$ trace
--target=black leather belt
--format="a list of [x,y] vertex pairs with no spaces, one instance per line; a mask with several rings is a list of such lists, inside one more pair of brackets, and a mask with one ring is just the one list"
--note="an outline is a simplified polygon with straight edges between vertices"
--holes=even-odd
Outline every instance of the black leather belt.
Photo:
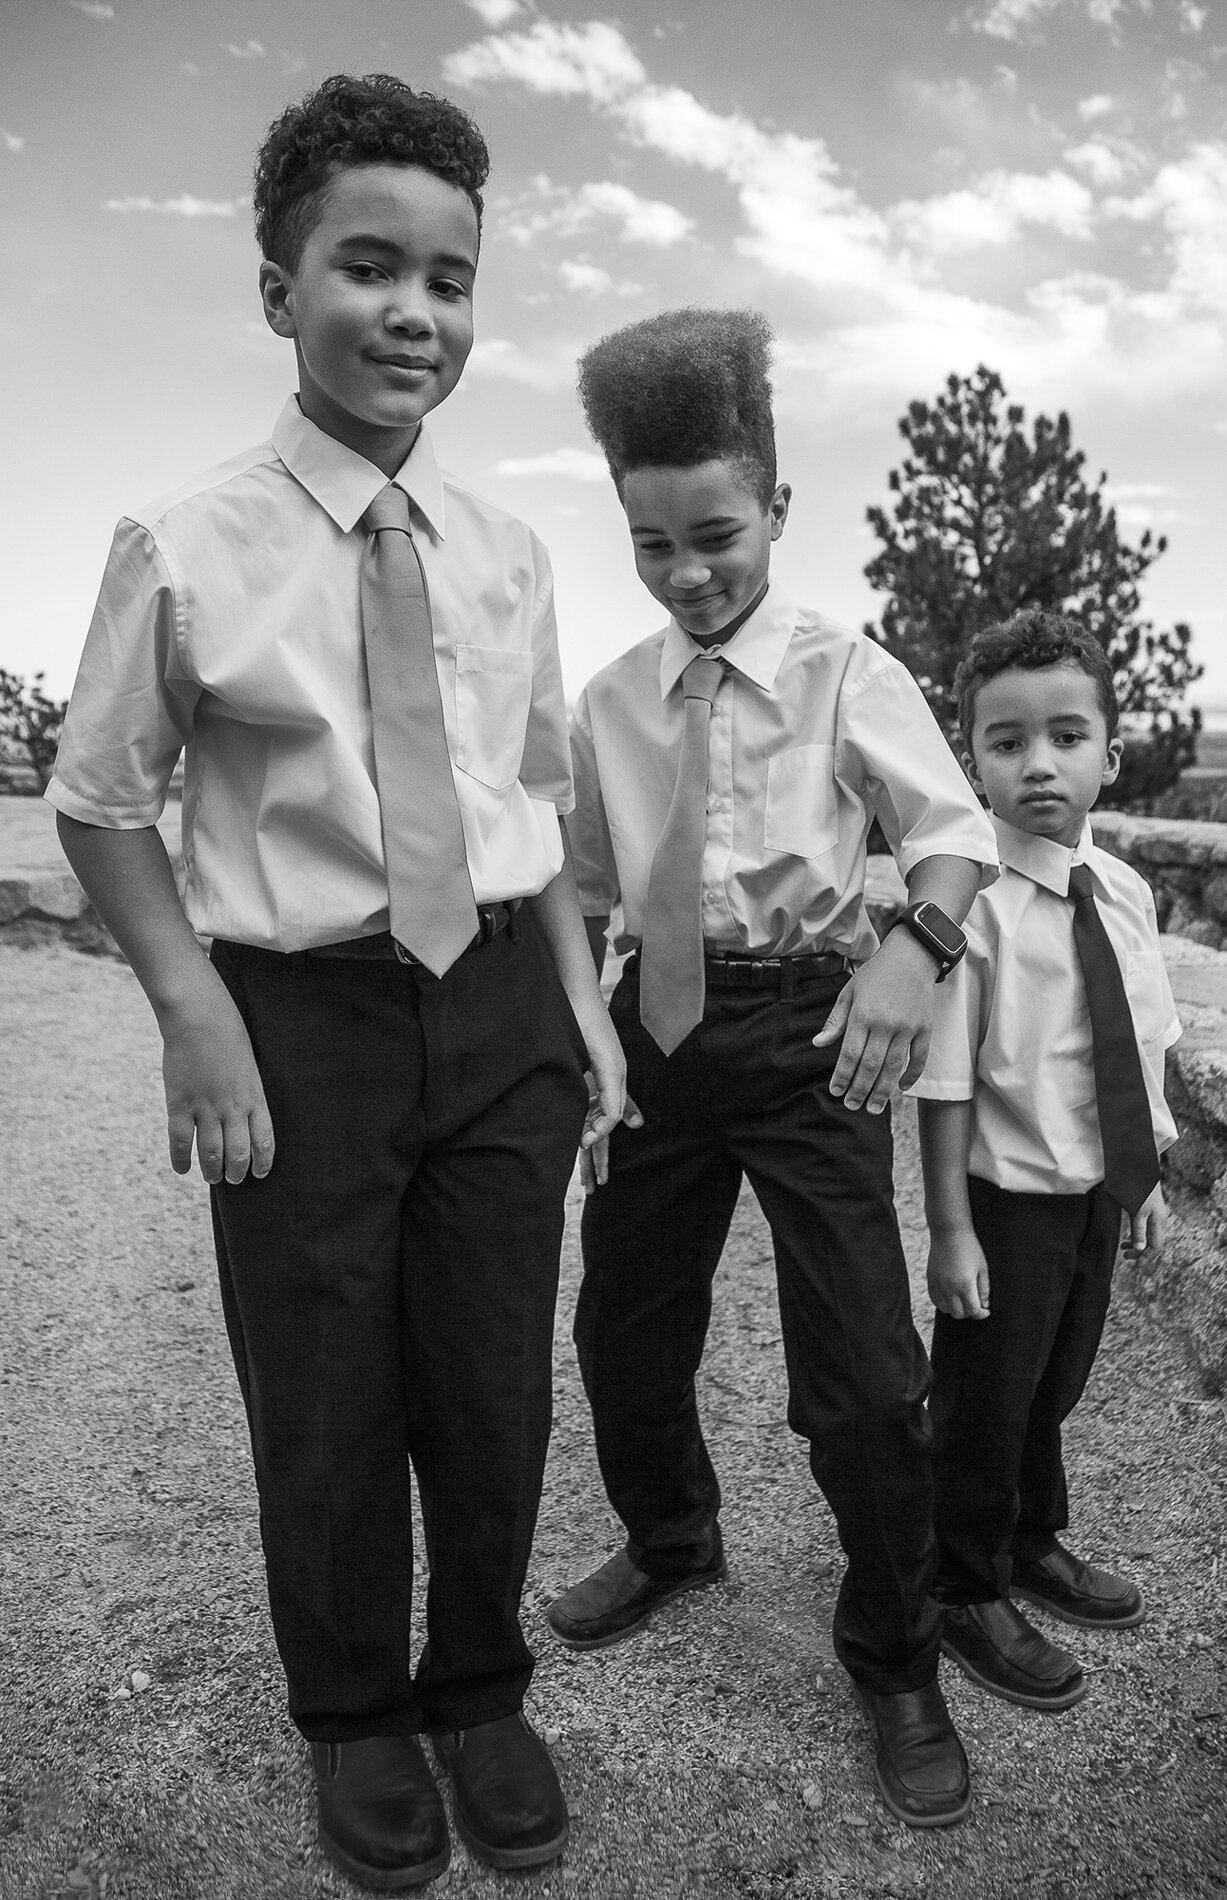
[[[420,960],[407,951],[388,931],[377,934],[309,948],[303,954],[313,957],[358,960],[393,960],[422,968]],[[521,900],[477,906],[478,932],[461,953],[465,955],[482,947],[511,925]]]
[[708,988],[768,989],[785,996],[791,995],[799,982],[845,973],[853,967],[850,960],[840,953],[810,953],[793,956],[757,958],[746,956],[721,956],[706,954],[704,960],[705,983]]

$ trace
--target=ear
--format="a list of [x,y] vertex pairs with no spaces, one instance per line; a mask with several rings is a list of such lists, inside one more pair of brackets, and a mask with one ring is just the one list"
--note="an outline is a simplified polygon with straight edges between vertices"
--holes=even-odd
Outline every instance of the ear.
[[790,483],[782,483],[776,489],[767,508],[770,522],[770,534],[772,541],[778,540],[782,534],[787,520],[792,494]]
[[973,788],[978,795],[985,796],[984,788],[979,776],[974,756],[970,751],[964,751],[961,757],[962,766]]
[[296,335],[294,321],[294,289],[292,276],[285,268],[266,258],[260,265],[259,283],[263,309],[269,327],[278,335],[285,338],[292,338]]
[[1106,786],[1114,782],[1118,776],[1121,767],[1123,752],[1123,740],[1119,737],[1115,737],[1108,742],[1106,759],[1101,779],[1101,785]]

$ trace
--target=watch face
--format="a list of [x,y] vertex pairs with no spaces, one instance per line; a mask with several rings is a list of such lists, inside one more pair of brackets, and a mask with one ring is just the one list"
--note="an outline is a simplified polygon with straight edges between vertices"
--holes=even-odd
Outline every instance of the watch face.
[[945,914],[937,905],[931,902],[920,904],[915,912],[916,920],[948,956],[958,958],[965,944],[964,934]]

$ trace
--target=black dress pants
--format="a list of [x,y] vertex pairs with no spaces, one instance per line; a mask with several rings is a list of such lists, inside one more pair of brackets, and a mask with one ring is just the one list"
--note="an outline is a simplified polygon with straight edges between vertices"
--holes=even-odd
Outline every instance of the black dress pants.
[[973,1224],[990,1269],[990,1317],[979,1321],[936,1315],[932,1344],[933,1388],[930,1406],[935,1442],[935,1522],[939,1548],[938,1599],[956,1606],[1007,1594],[1013,1555],[1032,1561],[1050,1553],[1070,1519],[1060,1429],[1084,1391],[1106,1320],[1121,1223],[1120,1207],[1101,1186],[1083,1195],[1013,1194],[972,1175],[968,1179]]
[[[290,1713],[309,1740],[333,1740],[477,1724],[518,1710],[533,1666],[518,1620],[551,1422],[551,1353],[564,1202],[586,1108],[583,1043],[551,960],[535,928],[522,924],[461,958],[443,978],[394,962],[329,959],[215,943],[214,962],[247,1023],[274,1125],[277,1158],[268,1177],[212,1190],[224,1314],[250,1426],[273,1624],[288,1683]],[[415,1675],[409,1646],[412,1575],[410,1460],[418,1481],[430,1568],[425,1645]]]
[[748,1176],[772,1231],[789,1390],[788,1422],[810,1445],[811,1469],[835,1516],[847,1563],[834,1618],[835,1650],[854,1678],[877,1693],[923,1687],[937,1672],[937,1614],[929,1594],[933,1561],[927,1360],[912,1320],[907,1272],[894,1213],[890,1116],[852,1112],[828,1092],[837,1052],[812,1047],[845,977],[806,981],[787,999],[762,991],[709,991],[703,1022],[667,1060],[639,1023],[637,963],[631,960],[613,997],[612,1013],[629,1062],[628,1088],[646,1118],[642,1131],[618,1128],[611,1139],[609,1181],[587,1199],[583,1219],[584,1275],[577,1307],[575,1337],[607,1494],[626,1527],[633,1560],[649,1574],[668,1577],[706,1561],[721,1495],[701,1429],[694,1387],[711,1311],[712,1284],[742,1182]]

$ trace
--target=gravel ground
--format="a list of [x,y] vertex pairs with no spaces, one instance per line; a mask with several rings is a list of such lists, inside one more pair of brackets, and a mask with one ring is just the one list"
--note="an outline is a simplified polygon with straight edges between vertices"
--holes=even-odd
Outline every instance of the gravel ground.
[[[478,1869],[461,1848],[434,1893],[591,1897],[940,1896],[948,1900],[1219,1896],[1227,1891],[1224,1414],[1130,1301],[1122,1299],[1069,1441],[1079,1549],[1141,1578],[1153,1609],[1140,1630],[1111,1637],[1054,1628],[1093,1675],[1087,1702],[1059,1718],[1016,1709],[976,1692],[944,1664],[944,1682],[971,1757],[977,1800],[963,1828],[921,1836],[892,1823],[871,1792],[869,1740],[827,1639],[840,1559],[830,1519],[787,1428],[769,1243],[753,1202],[743,1202],[724,1263],[706,1368],[704,1410],[725,1488],[729,1583],[678,1603],[635,1642],[583,1659],[551,1645],[541,1615],[548,1599],[618,1542],[599,1482],[568,1337],[578,1267],[573,1193],[557,1339],[557,1422],[525,1612],[540,1658],[531,1711],[552,1742],[575,1816],[571,1848],[555,1867],[515,1879]],[[203,1191],[165,1166],[156,1031],[127,969],[58,950],[0,951],[3,1224],[0,1431],[6,1474],[0,1669],[0,1896],[14,1900],[279,1900],[355,1894],[318,1856],[305,1752],[288,1722],[266,1613],[245,1430],[220,1321]],[[900,1115],[899,1202],[912,1261],[923,1250],[914,1144],[908,1111]]]

